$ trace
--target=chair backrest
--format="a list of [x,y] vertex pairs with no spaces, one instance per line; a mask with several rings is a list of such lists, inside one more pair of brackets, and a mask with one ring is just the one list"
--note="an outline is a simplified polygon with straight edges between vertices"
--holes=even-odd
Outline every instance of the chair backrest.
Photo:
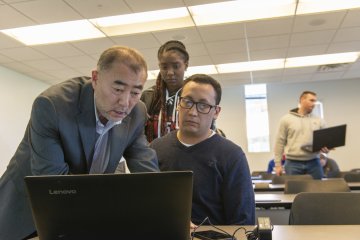
[[347,182],[360,182],[360,173],[348,173],[344,175],[344,180]]
[[360,168],[354,168],[349,171],[355,173],[360,173]]
[[309,179],[309,180],[313,179],[311,175],[307,174],[303,175],[285,175],[277,176],[277,175],[272,178],[272,184],[286,184],[284,183],[288,180],[302,180]]
[[285,186],[284,191],[285,194],[296,194],[302,192],[349,192],[351,191],[348,185],[345,181],[344,179],[330,179],[328,180],[289,180],[285,182]]
[[347,193],[314,193],[304,192],[296,195],[292,204],[290,212],[289,223],[291,225],[351,225],[360,224],[360,193],[351,192]]
[[342,178],[344,178],[345,175],[352,172],[348,171],[340,171],[339,177]]

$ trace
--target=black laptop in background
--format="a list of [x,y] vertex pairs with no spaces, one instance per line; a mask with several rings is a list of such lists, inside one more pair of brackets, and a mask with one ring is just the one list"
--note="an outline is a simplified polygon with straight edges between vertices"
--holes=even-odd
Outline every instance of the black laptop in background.
[[346,131],[346,124],[341,125],[322,129],[321,129],[313,131],[313,141],[312,152],[316,152],[320,151],[323,147],[326,147],[330,149],[333,148],[343,146],[345,145]]
[[177,172],[141,173],[125,174],[85,175],[39,176],[27,176],[25,180],[34,219],[40,240],[73,239],[113,239],[136,240],[152,239],[161,240],[189,240],[192,197],[192,189],[193,175],[191,171]]

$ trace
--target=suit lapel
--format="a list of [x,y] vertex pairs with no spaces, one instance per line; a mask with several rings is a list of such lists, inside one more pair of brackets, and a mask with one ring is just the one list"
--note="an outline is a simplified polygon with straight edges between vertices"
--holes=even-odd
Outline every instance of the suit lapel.
[[128,137],[129,131],[128,133],[129,127],[130,118],[129,116],[124,119],[120,125],[115,126],[112,130],[111,138],[109,139],[111,144],[110,149],[110,157],[108,166],[106,170],[106,172],[110,173],[114,172],[120,160],[127,145],[127,141],[129,141]]
[[79,105],[79,109],[80,111],[77,117],[77,121],[83,147],[87,162],[88,166],[87,168],[90,169],[92,158],[93,153],[96,140],[96,121],[95,116],[93,88],[92,89],[91,81],[90,83],[83,86],[82,92],[80,96]]

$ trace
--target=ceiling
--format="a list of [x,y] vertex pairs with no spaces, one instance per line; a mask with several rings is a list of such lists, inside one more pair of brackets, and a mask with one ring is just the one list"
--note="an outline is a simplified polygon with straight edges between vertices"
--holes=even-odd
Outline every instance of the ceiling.
[[[177,29],[122,36],[117,36],[56,44],[32,46],[25,46],[0,32],[0,65],[39,80],[52,84],[57,83],[69,78],[82,75],[90,75],[95,66],[102,51],[111,46],[117,44],[133,47],[141,51],[148,63],[149,70],[157,70],[157,50],[161,44],[171,39],[176,39],[184,42],[190,54],[190,66],[194,66],[270,59],[345,52],[360,51],[360,9],[356,9],[318,14],[296,16],[246,22]],[[217,2],[216,0],[77,0],[0,0],[0,29],[6,29],[32,25],[93,18],[107,16],[125,14]],[[213,75],[225,86],[232,86],[236,84],[315,81],[360,78],[360,60],[354,63],[343,65],[333,68],[316,66],[308,67]]]

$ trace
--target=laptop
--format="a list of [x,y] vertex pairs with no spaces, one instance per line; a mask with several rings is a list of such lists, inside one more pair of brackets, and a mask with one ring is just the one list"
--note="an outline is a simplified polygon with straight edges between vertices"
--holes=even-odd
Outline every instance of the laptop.
[[346,124],[341,125],[322,129],[321,129],[313,131],[313,141],[312,152],[316,152],[320,151],[323,147],[326,147],[330,149],[333,148],[343,146],[345,145],[346,131]]
[[122,239],[141,240],[145,239],[168,240],[189,240],[192,199],[192,189],[193,175],[191,171],[140,173],[126,174],[86,175],[26,176],[25,181],[36,227],[40,240],[71,239]]

